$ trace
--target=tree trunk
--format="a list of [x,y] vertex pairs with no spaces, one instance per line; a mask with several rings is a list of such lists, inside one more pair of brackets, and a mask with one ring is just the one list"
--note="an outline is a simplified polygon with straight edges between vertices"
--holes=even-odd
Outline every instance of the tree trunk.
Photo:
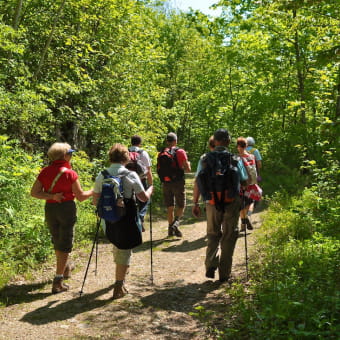
[[52,40],[57,23],[59,19],[64,6],[66,2],[66,0],[63,0],[59,7],[57,14],[54,18],[54,19],[51,31],[40,58],[37,69],[34,75],[33,79],[36,80],[38,77],[45,59],[46,54]]
[[[300,114],[301,114],[300,120],[303,124],[304,123],[306,122],[305,103],[305,93],[304,82],[303,63],[301,53],[301,51],[299,41],[298,31],[296,28],[295,32],[294,43],[295,51],[296,65],[297,75],[298,87],[299,99],[301,102],[301,110]],[[293,18],[296,19],[296,10],[293,10]]]
[[17,30],[19,23],[19,21],[21,13],[23,2],[23,0],[19,0],[17,1],[17,5],[16,7],[14,16],[12,25],[15,30]]

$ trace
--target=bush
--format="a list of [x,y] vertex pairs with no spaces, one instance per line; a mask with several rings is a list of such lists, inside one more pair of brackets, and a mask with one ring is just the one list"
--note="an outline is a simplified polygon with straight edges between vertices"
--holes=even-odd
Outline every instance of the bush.
[[[5,250],[0,253],[0,287],[7,283],[10,278],[18,274],[23,274],[29,269],[44,261],[53,253],[49,233],[44,221],[44,201],[35,199],[30,196],[30,190],[33,183],[42,166],[43,158],[41,154],[31,155],[22,150],[17,141],[9,140],[4,136],[0,136],[0,151],[1,155],[0,172],[0,248]],[[89,200],[82,203],[77,202],[78,214],[78,221],[76,227],[76,243],[81,242],[93,233],[95,222],[94,208]],[[93,181],[93,166],[83,152],[77,152],[72,161],[73,167],[80,176],[80,181],[84,189],[92,188]]]

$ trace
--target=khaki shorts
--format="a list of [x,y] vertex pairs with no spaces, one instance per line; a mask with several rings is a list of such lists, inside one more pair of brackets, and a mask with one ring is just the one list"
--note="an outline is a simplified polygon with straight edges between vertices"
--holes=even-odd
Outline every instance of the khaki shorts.
[[176,206],[179,208],[184,208],[186,203],[185,194],[185,182],[186,181],[182,180],[180,181],[167,183],[163,183],[163,193],[164,203],[166,207]]
[[46,203],[45,208],[45,219],[50,231],[52,238],[52,242],[54,246],[54,249],[62,252],[69,253],[72,251],[73,244],[74,228],[77,219],[76,212],[76,206],[74,200],[60,203]]

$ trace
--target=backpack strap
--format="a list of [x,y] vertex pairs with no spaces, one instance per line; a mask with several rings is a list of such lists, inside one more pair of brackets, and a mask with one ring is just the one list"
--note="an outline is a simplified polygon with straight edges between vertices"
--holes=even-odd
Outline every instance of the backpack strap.
[[251,154],[253,154],[257,149],[255,147],[253,147],[249,150],[247,151]]
[[51,193],[55,185],[61,176],[67,169],[66,167],[62,167],[52,182],[52,183],[50,187],[47,192],[50,193]]
[[177,150],[179,150],[179,147],[171,147],[170,150],[169,148],[171,155],[174,150],[173,156],[176,163],[176,167],[179,168],[180,168],[179,165],[177,157]]

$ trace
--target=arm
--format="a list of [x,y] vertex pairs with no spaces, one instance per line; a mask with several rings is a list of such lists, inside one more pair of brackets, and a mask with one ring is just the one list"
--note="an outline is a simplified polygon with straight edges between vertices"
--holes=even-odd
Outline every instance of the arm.
[[63,193],[49,193],[44,191],[42,183],[37,179],[34,183],[31,189],[31,196],[35,198],[46,200],[53,200],[59,202],[64,198]]
[[79,180],[77,179],[72,185],[72,191],[77,199],[77,200],[81,202],[87,199],[94,194],[92,189],[87,191],[83,191],[83,190],[81,187]]
[[191,170],[191,165],[189,161],[187,160],[186,159],[183,163],[183,168],[186,173],[189,173]]
[[147,181],[149,186],[153,185],[153,178],[151,168],[151,166],[148,167],[147,177]]
[[99,198],[100,198],[101,194],[99,193],[93,192],[93,199],[92,204],[95,206],[97,206]]
[[201,215],[201,210],[198,202],[200,197],[200,193],[198,187],[196,179],[195,179],[194,183],[193,194],[193,201],[192,214],[196,217],[200,217]]
[[153,185],[152,185],[145,191],[143,191],[137,194],[136,195],[139,200],[143,202],[145,202],[149,200],[153,192]]

